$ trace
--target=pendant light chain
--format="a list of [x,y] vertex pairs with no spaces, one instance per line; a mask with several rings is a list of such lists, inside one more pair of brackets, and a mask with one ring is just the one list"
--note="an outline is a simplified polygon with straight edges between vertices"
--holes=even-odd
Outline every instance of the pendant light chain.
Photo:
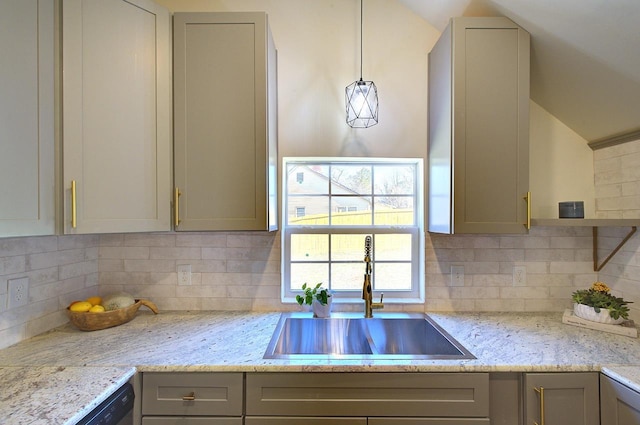
[[363,0],[360,0],[361,5],[360,10],[361,25],[360,38],[360,49],[361,57],[360,76],[360,80],[362,80],[363,70]]

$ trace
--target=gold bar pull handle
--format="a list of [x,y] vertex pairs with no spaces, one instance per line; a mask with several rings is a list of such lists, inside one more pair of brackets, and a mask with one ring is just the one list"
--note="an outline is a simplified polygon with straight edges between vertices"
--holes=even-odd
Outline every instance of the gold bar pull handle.
[[180,192],[179,188],[175,187],[174,198],[174,225],[177,229],[181,221],[179,217],[179,197],[180,197],[182,193]]
[[529,191],[523,198],[525,201],[527,205],[527,216],[526,223],[524,223],[524,225],[528,231],[531,227],[531,192]]
[[539,394],[540,404],[540,423],[534,422],[535,425],[545,425],[545,416],[544,395],[544,387],[536,388],[534,386],[534,391],[535,391]]
[[195,394],[194,392],[190,392],[189,394],[182,397],[182,400],[185,401],[194,401],[195,399]]
[[72,179],[71,186],[71,226],[74,230],[77,226],[77,208],[76,185],[76,181]]

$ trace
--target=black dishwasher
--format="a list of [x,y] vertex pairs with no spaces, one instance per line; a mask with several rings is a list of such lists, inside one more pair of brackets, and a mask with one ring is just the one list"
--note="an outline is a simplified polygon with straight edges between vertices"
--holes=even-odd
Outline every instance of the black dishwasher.
[[131,383],[126,383],[113,394],[98,406],[90,413],[77,423],[80,425],[129,425],[133,424],[132,414],[134,399],[134,392]]

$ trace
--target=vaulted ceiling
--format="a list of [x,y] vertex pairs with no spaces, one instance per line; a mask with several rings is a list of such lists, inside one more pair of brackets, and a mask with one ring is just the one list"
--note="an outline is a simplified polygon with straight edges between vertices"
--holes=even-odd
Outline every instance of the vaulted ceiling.
[[442,32],[451,17],[464,16],[506,16],[531,33],[531,99],[548,111],[589,142],[626,138],[640,139],[640,0],[398,0]]

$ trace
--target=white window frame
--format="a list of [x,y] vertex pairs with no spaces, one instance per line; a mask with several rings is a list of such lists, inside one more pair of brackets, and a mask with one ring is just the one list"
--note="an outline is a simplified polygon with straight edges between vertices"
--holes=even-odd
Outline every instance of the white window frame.
[[[412,286],[411,290],[385,292],[384,297],[385,301],[396,303],[424,303],[425,298],[424,289],[425,269],[424,246],[424,207],[423,160],[419,158],[376,158],[284,157],[282,164],[282,196],[283,208],[281,234],[281,298],[284,303],[295,303],[295,297],[300,291],[291,289],[290,282],[291,260],[291,236],[295,234],[363,234],[363,257],[364,255],[364,236],[372,235],[374,239],[373,250],[373,278],[375,284],[375,235],[404,233],[412,235],[411,250],[411,266]],[[384,165],[415,165],[413,202],[414,206],[414,226],[408,226],[368,225],[362,226],[302,226],[288,225],[288,203],[287,190],[288,178],[287,174],[288,166],[296,163],[308,165],[313,163],[325,165],[331,164],[338,165],[361,164]],[[343,303],[362,302],[361,291],[342,291],[334,297],[334,302]],[[377,291],[374,297],[379,296]],[[364,260],[362,266],[364,272]]]

